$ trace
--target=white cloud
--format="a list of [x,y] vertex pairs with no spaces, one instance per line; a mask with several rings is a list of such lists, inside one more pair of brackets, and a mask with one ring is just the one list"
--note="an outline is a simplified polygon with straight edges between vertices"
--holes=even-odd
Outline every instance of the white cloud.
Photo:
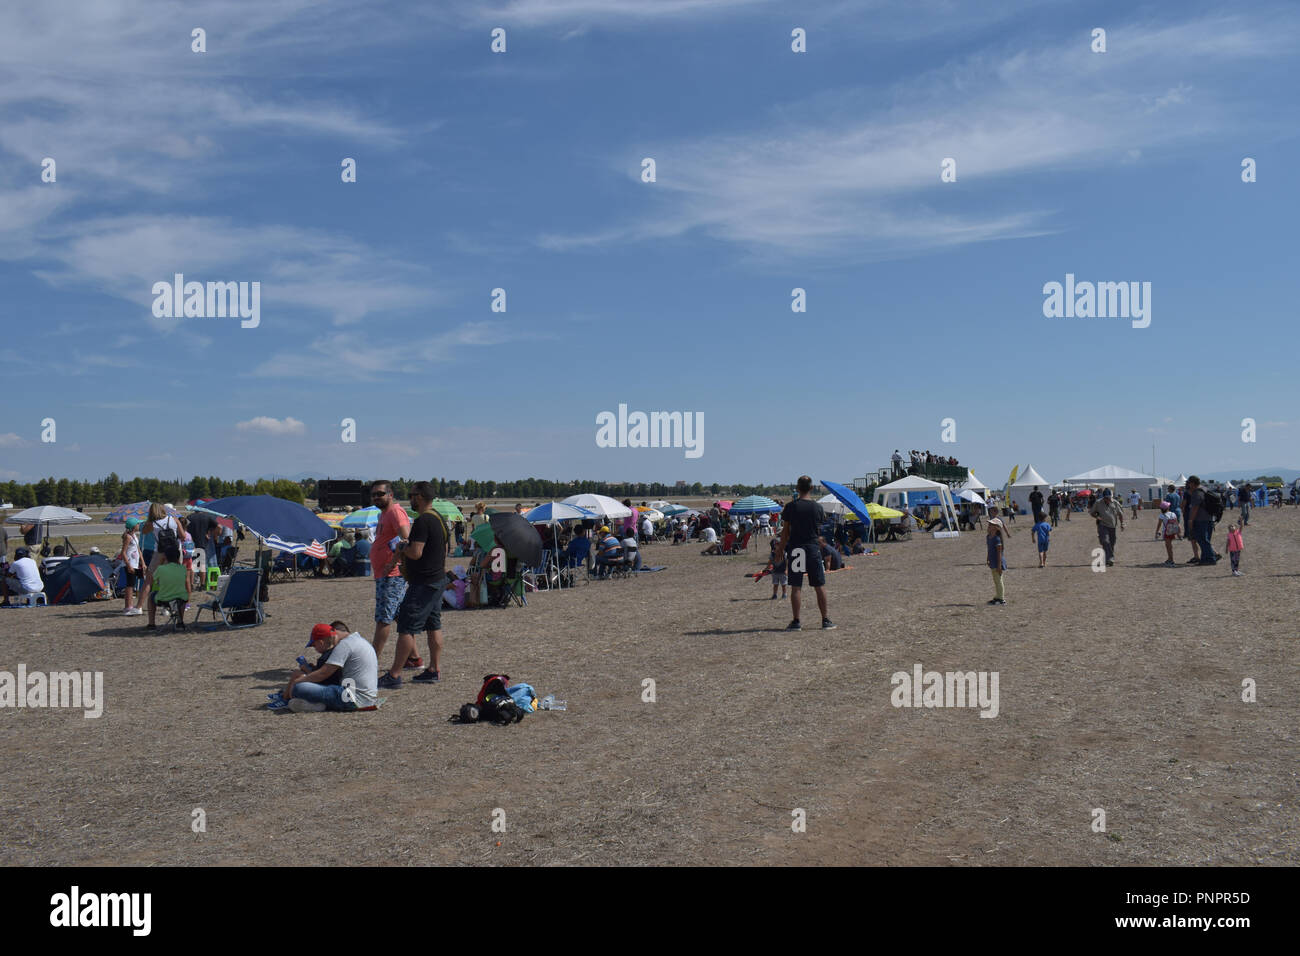
[[0,447],[20,447],[29,443],[14,432],[0,434]]
[[292,435],[300,435],[305,434],[305,423],[291,417],[286,417],[282,420],[265,416],[258,416],[250,420],[236,423],[236,428],[242,432],[259,432],[275,436]]

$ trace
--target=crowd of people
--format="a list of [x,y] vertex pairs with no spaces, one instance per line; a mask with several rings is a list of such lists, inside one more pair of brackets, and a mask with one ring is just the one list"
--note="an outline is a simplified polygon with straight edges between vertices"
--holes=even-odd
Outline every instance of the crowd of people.
[[905,473],[910,475],[923,474],[927,468],[937,465],[946,466],[959,466],[960,463],[956,457],[935,455],[929,450],[921,451],[914,449],[910,450],[908,459],[910,463],[909,467],[905,470],[903,464],[903,456],[896,448],[891,457],[892,473],[893,478],[902,477]]

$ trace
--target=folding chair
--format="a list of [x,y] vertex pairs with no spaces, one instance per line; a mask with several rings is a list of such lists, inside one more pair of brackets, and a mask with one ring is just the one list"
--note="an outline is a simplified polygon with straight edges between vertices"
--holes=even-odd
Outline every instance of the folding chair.
[[534,591],[540,590],[539,577],[549,590],[551,586],[551,549],[543,549],[540,561],[536,566],[524,569],[525,586]]
[[[259,597],[262,572],[256,568],[236,570],[232,573],[225,590],[216,600],[200,605],[196,611],[195,623],[203,610],[212,611],[215,623],[206,630],[216,629],[215,621],[218,614],[228,630],[256,626],[264,622],[265,616]],[[235,613],[252,611],[254,620],[244,623],[234,623]]]
[[729,554],[736,554],[741,553],[747,550],[748,544],[753,532],[746,532],[739,540],[734,542],[730,548],[724,548],[724,553]]

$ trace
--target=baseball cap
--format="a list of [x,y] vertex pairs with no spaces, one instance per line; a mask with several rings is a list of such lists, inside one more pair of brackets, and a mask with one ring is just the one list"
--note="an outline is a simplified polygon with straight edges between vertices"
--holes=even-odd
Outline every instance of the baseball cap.
[[610,532],[610,528],[607,526],[603,526],[598,530],[603,533],[607,533]]
[[20,547],[15,550],[15,558],[23,558],[31,556],[28,548],[24,547]]
[[318,623],[313,626],[308,644],[306,646],[310,648],[315,641],[329,638],[333,633],[333,629],[327,623]]
[[1160,511],[1166,511],[1170,509],[1170,503],[1166,501],[1162,501],[1160,504]]
[[135,517],[129,517],[125,523],[127,528],[130,529],[137,527],[142,523],[140,518]]

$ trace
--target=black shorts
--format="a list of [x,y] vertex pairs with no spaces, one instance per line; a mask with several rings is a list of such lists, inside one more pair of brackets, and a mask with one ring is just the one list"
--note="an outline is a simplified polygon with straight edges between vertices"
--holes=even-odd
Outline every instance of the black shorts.
[[[800,545],[791,545],[786,551],[789,585],[794,588],[802,588],[804,572],[795,570],[798,566],[803,566],[808,574],[810,585],[814,587],[824,586],[826,582],[823,556],[819,544],[814,542]],[[803,549],[802,561],[796,553]]]
[[398,633],[415,635],[423,631],[435,631],[441,629],[441,609],[446,580],[445,575],[436,585],[410,583],[397,611],[396,618]]

